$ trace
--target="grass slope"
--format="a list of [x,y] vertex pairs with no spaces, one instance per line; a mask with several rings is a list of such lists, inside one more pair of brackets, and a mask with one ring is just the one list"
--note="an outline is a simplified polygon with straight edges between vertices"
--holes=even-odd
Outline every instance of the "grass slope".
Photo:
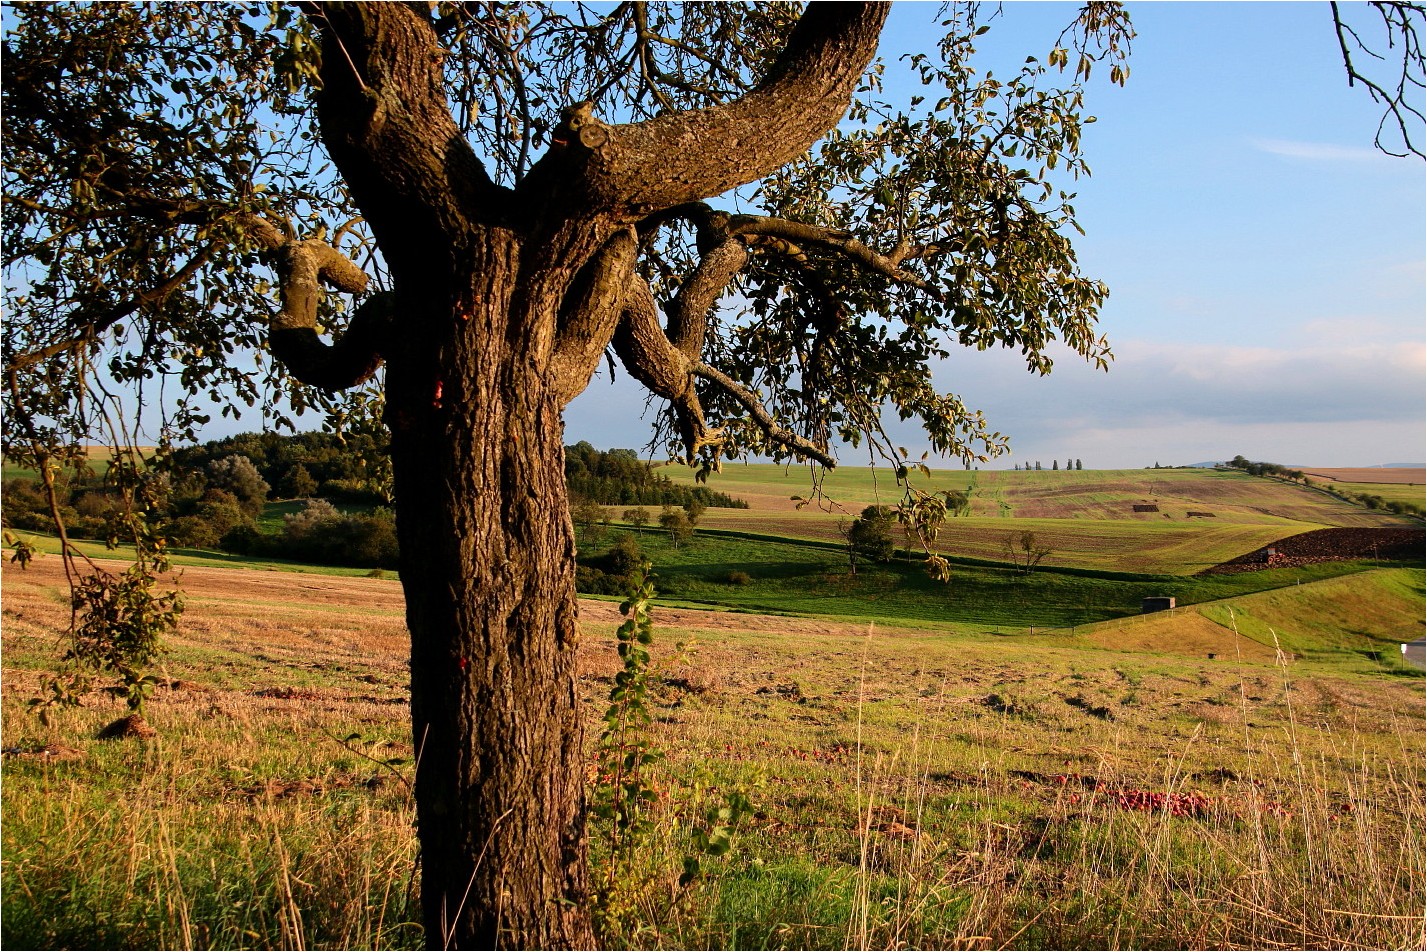
[[1302,663],[1364,674],[1393,674],[1420,679],[1420,670],[1402,664],[1399,645],[1423,636],[1424,571],[1419,568],[1377,569],[1216,600],[1165,612],[1095,624],[1077,633],[1087,642],[1116,650],[1177,653],[1203,657],[1212,652],[1219,658],[1251,657],[1272,662],[1280,649]]
[[[759,612],[782,612],[905,623],[953,623],[985,629],[1065,628],[1139,613],[1142,597],[1173,596],[1182,604],[1192,604],[1359,572],[1368,566],[1360,563],[1327,563],[1300,568],[1200,577],[1168,576],[1132,576],[1040,570],[1026,576],[1007,569],[953,565],[951,582],[944,584],[930,580],[916,561],[861,566],[855,576],[849,575],[845,553],[835,547],[698,533],[692,542],[675,548],[663,534],[647,531],[637,539],[655,567],[661,599]],[[610,534],[595,538],[581,534],[581,551],[596,554],[612,543]],[[734,571],[750,576],[746,585],[728,581]]]

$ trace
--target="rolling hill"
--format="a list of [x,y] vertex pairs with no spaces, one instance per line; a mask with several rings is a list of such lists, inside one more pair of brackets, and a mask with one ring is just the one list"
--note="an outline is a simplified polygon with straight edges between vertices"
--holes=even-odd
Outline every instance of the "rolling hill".
[[[931,478],[915,472],[911,486],[929,492],[948,489],[969,493],[971,515],[947,521],[936,543],[944,555],[995,561],[1004,561],[1007,534],[1030,530],[1052,550],[1045,565],[1153,574],[1192,574],[1293,535],[1328,527],[1421,527],[1422,521],[1365,509],[1318,489],[1231,471],[1164,469],[1104,471],[932,471]],[[822,498],[810,503],[801,501],[814,494],[808,469],[764,464],[738,464],[710,477],[710,486],[750,502],[750,510],[710,510],[703,516],[706,527],[775,536],[826,541],[839,541],[839,522],[853,518],[868,504],[895,505],[902,493],[889,471],[850,467],[829,473],[821,484]],[[693,481],[692,471],[670,466],[665,472],[675,481]]]

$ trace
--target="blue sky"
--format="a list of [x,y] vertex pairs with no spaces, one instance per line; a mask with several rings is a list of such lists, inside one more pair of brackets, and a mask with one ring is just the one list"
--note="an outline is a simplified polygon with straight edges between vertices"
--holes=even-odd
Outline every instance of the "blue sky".
[[[1326,2],[1287,3],[1130,3],[1136,32],[1127,86],[1092,85],[1087,108],[1099,121],[1087,129],[1084,147],[1094,175],[1077,183],[1079,220],[1089,234],[1076,242],[1085,273],[1108,282],[1112,293],[1100,319],[1118,357],[1108,374],[1093,371],[1068,353],[1049,378],[1032,377],[1015,353],[970,351],[937,368],[936,381],[985,412],[992,427],[1010,436],[1013,453],[989,467],[1080,457],[1087,468],[1119,468],[1248,457],[1294,465],[1339,466],[1418,463],[1427,458],[1424,416],[1424,214],[1427,186],[1422,160],[1385,158],[1371,148],[1380,113],[1362,89],[1348,89]],[[649,437],[638,387],[600,377],[567,413],[568,442],[586,439],[598,446],[642,446]],[[1029,55],[1044,57],[1076,10],[1071,3],[1008,3],[983,44],[998,72],[1009,72]],[[882,49],[889,62],[935,34],[936,3],[898,3]],[[906,427],[902,444],[921,452],[920,431]]]

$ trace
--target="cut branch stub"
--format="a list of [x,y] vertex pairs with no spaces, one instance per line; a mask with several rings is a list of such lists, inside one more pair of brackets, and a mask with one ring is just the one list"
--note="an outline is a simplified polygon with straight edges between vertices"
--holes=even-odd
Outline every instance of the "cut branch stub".
[[321,295],[320,280],[343,292],[355,294],[367,289],[368,275],[329,244],[316,240],[288,242],[276,251],[274,263],[279,276],[282,308],[270,324],[269,341],[272,353],[301,382],[329,391],[347,389],[369,379],[381,364],[381,350],[390,320],[393,297],[389,294],[374,295],[357,308],[346,332],[331,345],[324,343],[317,332],[317,306]]

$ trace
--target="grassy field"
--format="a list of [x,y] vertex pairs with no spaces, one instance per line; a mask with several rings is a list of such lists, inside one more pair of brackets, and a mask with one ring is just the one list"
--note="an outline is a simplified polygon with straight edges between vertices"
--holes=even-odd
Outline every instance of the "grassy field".
[[[1361,573],[1375,566],[1367,562],[1334,562],[1237,574],[1202,576],[1058,569],[1047,565],[1027,575],[1004,567],[953,564],[949,583],[934,582],[926,576],[919,559],[910,555],[886,565],[862,565],[855,577],[849,573],[845,550],[831,544],[698,532],[691,541],[676,547],[664,533],[647,528],[635,538],[659,575],[660,602],[750,612],[769,612],[909,624],[962,624],[990,632],[1031,628],[1068,628],[1139,614],[1142,598],[1170,596],[1188,605]],[[396,577],[394,572],[320,566],[275,559],[260,559],[207,550],[178,548],[169,553],[177,569],[227,568],[318,574],[337,578]],[[581,553],[598,556],[616,540],[619,531],[582,532],[578,533]],[[78,542],[77,549],[94,559],[133,557],[127,549],[109,551],[100,543]],[[41,553],[57,552],[56,539],[26,534]],[[987,549],[985,557],[995,560],[1001,553]],[[1147,556],[1134,564],[1154,565]],[[1113,569],[1113,559],[1100,562]]]
[[[614,948],[1398,948],[1420,945],[1423,928],[1423,679],[1399,671],[1392,655],[1369,657],[1408,615],[1420,627],[1421,570],[1380,569],[1162,614],[1033,637],[957,624],[906,626],[658,608],[655,619],[662,673],[653,738],[668,754],[652,776],[657,824],[629,861],[613,863],[593,829],[597,881],[613,886],[602,941]],[[150,704],[156,739],[103,742],[91,739],[123,706],[100,692],[48,729],[24,711],[68,617],[55,558],[3,570],[5,809],[1,930],[5,948],[414,948],[422,941],[415,926],[405,639],[399,586],[389,580],[195,568],[185,571],[190,608],[165,665],[174,682]],[[754,803],[727,857],[703,860],[704,874],[686,889],[676,885],[695,825],[733,789]],[[582,690],[593,726],[617,667],[610,602],[582,602]],[[1273,633],[1295,653],[1291,662],[1273,652]],[[1232,610],[1241,632],[1211,620]],[[676,658],[675,641],[698,645]]]
[[[773,540],[730,537],[701,533],[684,546],[674,547],[663,534],[647,530],[636,538],[658,572],[660,592],[666,600],[756,612],[782,612],[900,623],[958,623],[989,631],[1035,627],[1065,628],[1139,613],[1144,596],[1173,596],[1182,604],[1192,604],[1357,573],[1371,567],[1366,563],[1340,562],[1239,574],[1205,576],[1119,576],[1039,570],[1026,576],[1011,570],[953,565],[949,584],[931,581],[916,560],[860,567],[856,576],[849,575],[846,556],[840,549]],[[612,534],[595,538],[582,533],[580,550],[595,554],[612,543]],[[733,571],[749,576],[746,582],[730,582]]]
[[1410,503],[1420,506],[1427,504],[1427,488],[1420,484],[1352,482],[1334,482],[1327,484],[1333,491],[1343,494],[1353,494],[1377,496],[1388,502]]
[[[997,518],[1041,518],[1157,522],[1188,520],[1197,525],[1210,521],[1244,524],[1306,523],[1316,526],[1401,524],[1386,514],[1375,514],[1299,485],[1251,476],[1241,472],[1203,469],[1035,471],[981,471],[933,470],[931,479],[918,472],[911,475],[911,485],[925,491],[952,489],[970,493],[973,516]],[[749,500],[753,510],[773,512],[796,510],[792,496],[810,497],[813,483],[809,468],[786,468],[770,464],[728,464],[723,472],[710,475],[709,487]],[[821,485],[824,494],[853,516],[868,504],[894,505],[902,495],[889,469],[843,466],[827,475]],[[693,471],[677,465],[659,470],[674,480],[693,484]],[[1158,506],[1158,512],[1136,512],[1134,506]],[[1189,516],[1190,511],[1209,515]]]
[[[945,555],[997,562],[1007,561],[1005,542],[1028,530],[1051,551],[1044,565],[1144,574],[1189,575],[1257,549],[1286,536],[1315,529],[1318,525],[1279,521],[1272,524],[1233,524],[1120,520],[1007,519],[966,517],[949,520],[939,533],[934,549]],[[839,522],[847,519],[816,511],[775,514],[731,509],[706,510],[701,523],[710,528],[829,542],[840,541]],[[899,544],[910,549],[918,548],[915,539],[898,537]]]
[[[659,573],[657,718],[650,738],[668,754],[651,772],[656,824],[631,853],[612,857],[603,827],[591,829],[604,945],[619,948],[1420,948],[1424,927],[1424,678],[1402,664],[1397,644],[1421,636],[1427,585],[1421,565],[1334,563],[1199,578],[1189,572],[1319,525],[1402,524],[1275,481],[1201,471],[949,473],[971,486],[978,514],[951,522],[941,543],[954,556],[998,561],[1006,532],[1030,528],[1056,552],[1038,572],[956,563],[950,585],[932,583],[914,560],[849,572],[833,514],[792,508],[790,477],[733,468],[754,511],[708,511],[694,540],[679,547],[649,528],[636,537]],[[0,945],[7,948],[417,948],[404,603],[392,575],[178,550],[188,611],[163,663],[169,682],[150,703],[151,740],[95,741],[123,704],[99,690],[47,727],[25,710],[60,653],[69,615],[58,558],[2,568],[4,824],[0,829]],[[581,689],[593,734],[617,669],[614,601],[582,600]],[[696,830],[734,791],[753,802],[729,856],[703,859],[703,875],[687,888],[676,884]],[[869,474],[840,472],[836,489],[861,503],[890,500]],[[1176,610],[1140,615],[1143,596],[1175,596]],[[615,536],[581,531],[580,552],[597,555]],[[264,518],[275,529],[292,505],[275,504]],[[1160,513],[1123,513],[1132,505],[1161,505]]]

